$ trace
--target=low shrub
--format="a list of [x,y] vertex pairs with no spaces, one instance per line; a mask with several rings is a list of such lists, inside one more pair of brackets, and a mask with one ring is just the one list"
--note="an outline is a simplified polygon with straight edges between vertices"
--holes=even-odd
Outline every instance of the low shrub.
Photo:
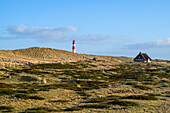
[[111,109],[115,110],[124,110],[128,108],[127,106],[125,106],[123,107],[119,108],[115,107]]
[[73,65],[66,63],[68,64],[54,63],[49,63],[47,64],[43,64],[31,65],[30,68],[33,69],[79,69],[77,66]]
[[77,65],[81,67],[81,68],[85,68],[90,67],[86,64],[81,63]]
[[112,91],[112,93],[125,93],[129,91],[126,90],[119,90],[115,91]]
[[111,104],[115,105],[116,103],[116,105],[127,106],[138,106],[139,104],[135,102],[129,101],[116,100],[108,103]]
[[165,78],[170,79],[170,73],[157,73],[158,77],[163,78]]
[[45,107],[37,107],[39,108],[34,108],[28,109],[24,112],[28,113],[43,113],[54,112],[58,112],[59,110]]
[[153,96],[141,95],[130,95],[132,96],[122,97],[122,99],[132,99],[145,100],[157,100],[157,98]]
[[41,100],[45,99],[45,98],[38,96],[29,96],[29,99]]
[[30,96],[25,94],[16,94],[15,97],[23,99],[29,99]]
[[70,102],[70,100],[55,100],[53,101],[49,101],[52,102],[60,102],[58,103]]
[[161,96],[161,94],[148,93],[144,93],[150,96]]
[[38,91],[49,91],[51,89],[45,88],[42,87],[41,89],[40,87]]
[[0,88],[15,88],[15,85],[3,83],[0,83]]
[[162,84],[161,87],[169,87],[170,85],[170,84]]
[[0,110],[6,112],[12,112],[12,108],[13,109],[15,108],[11,106],[0,106]]
[[45,90],[50,89],[56,89],[61,88],[71,90],[80,91],[81,89],[76,86],[76,83],[63,83],[59,84],[55,84],[43,85],[39,87],[42,91],[42,89],[47,89]]
[[73,107],[71,108],[67,108],[62,111],[78,111],[83,109],[79,107]]
[[76,92],[82,96],[88,97],[91,96],[91,95],[87,93],[83,90],[79,91]]
[[7,78],[3,77],[0,77],[0,80],[5,80]]
[[108,87],[108,83],[97,81],[74,81],[78,84],[80,84],[81,88],[81,89],[85,90],[89,90],[96,89],[104,88]]
[[166,94],[165,97],[170,97],[170,94]]
[[23,73],[24,72],[25,73],[38,75],[45,74],[51,74],[49,72],[45,72],[32,69],[13,69],[13,72],[18,73]]
[[29,94],[35,93],[33,94],[38,93],[38,91],[34,89],[30,89],[28,90],[19,90],[16,92],[20,93]]
[[32,81],[37,81],[39,80],[35,77],[31,76],[21,76],[20,80],[23,81],[31,82]]
[[119,98],[119,96],[113,95],[111,96],[103,97],[99,97],[91,99],[92,100],[85,102],[88,103],[95,103],[102,102],[106,102],[110,100],[115,100]]
[[170,91],[164,91],[166,92],[161,92],[164,94],[170,94]]
[[7,88],[0,88],[0,96],[4,95],[8,95],[15,94],[17,92],[15,90]]
[[82,105],[77,107],[84,108],[96,108],[100,109],[105,108],[110,108],[110,105],[97,104],[89,104],[85,105]]
[[96,104],[86,104],[88,105],[83,105],[75,107],[71,107],[71,108],[64,109],[64,111],[78,111],[83,109],[84,108],[94,108],[99,109],[106,108],[110,108],[110,105]]
[[45,99],[45,98],[38,96],[32,96],[25,94],[16,94],[15,97],[23,99],[30,99],[41,100]]
[[130,82],[126,83],[126,85],[135,85],[137,84],[133,82]]
[[62,76],[63,74],[66,75],[71,75],[69,76],[73,75],[76,75],[75,71],[69,70],[65,70],[63,71],[62,72]]
[[153,89],[147,86],[139,85],[138,85],[134,85],[134,87],[142,90],[146,90]]
[[18,89],[29,89],[27,90],[34,89],[38,89],[42,87],[43,86],[37,83],[21,83],[23,84],[18,84],[16,85]]
[[6,69],[0,69],[0,71],[9,71]]
[[23,90],[15,90],[8,88],[0,88],[0,96],[3,95],[9,95],[19,93],[29,94],[36,93],[39,91],[33,90],[35,89]]
[[13,73],[11,73],[8,75],[17,76],[17,74],[12,72]]
[[[35,85],[35,88],[43,90],[44,89],[56,89],[61,88],[71,90],[77,91],[88,90],[97,89],[104,88],[108,87],[108,83],[96,81],[79,81],[75,80],[75,81],[68,83],[53,84],[38,86],[36,87]],[[77,85],[78,84],[82,87],[77,87]]]

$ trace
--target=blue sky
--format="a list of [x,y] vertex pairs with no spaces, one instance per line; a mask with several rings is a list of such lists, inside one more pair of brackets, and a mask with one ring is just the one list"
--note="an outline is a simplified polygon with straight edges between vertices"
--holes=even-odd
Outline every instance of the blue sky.
[[94,54],[101,55],[122,56],[135,57],[140,51],[145,52],[149,54],[151,58],[158,59],[170,59],[170,6],[170,0],[0,0],[0,50],[16,49],[32,47],[47,47],[64,50],[71,51],[71,43],[74,38],[76,42],[77,53]]

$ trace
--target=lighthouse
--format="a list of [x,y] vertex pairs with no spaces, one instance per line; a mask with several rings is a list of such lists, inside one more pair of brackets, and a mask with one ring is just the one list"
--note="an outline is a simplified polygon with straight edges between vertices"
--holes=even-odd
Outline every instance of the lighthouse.
[[74,53],[76,53],[75,40],[73,40],[73,44],[72,51]]

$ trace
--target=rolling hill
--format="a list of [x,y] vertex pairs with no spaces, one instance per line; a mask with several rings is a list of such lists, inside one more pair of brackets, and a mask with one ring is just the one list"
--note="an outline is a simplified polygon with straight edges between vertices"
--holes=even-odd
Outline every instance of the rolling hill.
[[96,57],[100,60],[103,60],[117,62],[132,62],[132,58],[121,57],[103,56],[90,55],[74,53],[67,51],[54,49],[50,48],[45,48],[33,47],[31,48],[26,49],[10,50],[1,50],[0,53],[0,66],[3,67],[15,67],[19,65],[31,64],[44,63],[48,63],[65,62],[73,62],[83,60],[81,61],[85,60],[94,59],[92,58]]

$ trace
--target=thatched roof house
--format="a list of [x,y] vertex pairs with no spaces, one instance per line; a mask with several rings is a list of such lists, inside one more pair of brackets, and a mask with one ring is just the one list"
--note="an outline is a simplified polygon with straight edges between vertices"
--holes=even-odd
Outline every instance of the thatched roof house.
[[153,60],[145,53],[141,53],[141,52],[134,58],[134,62],[151,62]]

